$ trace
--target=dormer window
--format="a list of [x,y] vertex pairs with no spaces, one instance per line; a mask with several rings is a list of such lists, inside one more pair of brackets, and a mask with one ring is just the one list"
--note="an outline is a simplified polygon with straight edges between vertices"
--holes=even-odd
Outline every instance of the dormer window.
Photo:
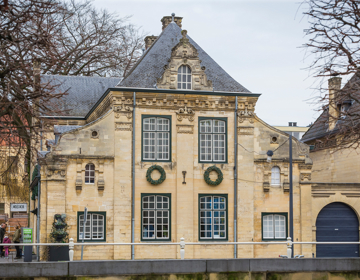
[[184,65],[183,65],[179,67],[178,72],[178,89],[186,89],[191,90],[192,88],[192,83],[191,70],[188,66]]

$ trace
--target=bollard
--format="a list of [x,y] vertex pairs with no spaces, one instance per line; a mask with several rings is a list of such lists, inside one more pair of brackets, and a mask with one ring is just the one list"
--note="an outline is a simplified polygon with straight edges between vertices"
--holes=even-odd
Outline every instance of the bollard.
[[291,258],[292,254],[292,242],[291,237],[288,237],[287,240],[287,258]]
[[184,259],[185,253],[185,244],[183,236],[181,239],[180,237],[180,255],[182,260]]
[[69,260],[72,261],[73,261],[74,251],[74,240],[75,239],[71,238],[69,240]]

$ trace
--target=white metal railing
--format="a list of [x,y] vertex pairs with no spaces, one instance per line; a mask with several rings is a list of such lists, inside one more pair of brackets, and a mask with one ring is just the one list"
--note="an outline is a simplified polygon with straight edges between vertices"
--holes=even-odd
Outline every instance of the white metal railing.
[[[19,246],[69,246],[69,260],[73,262],[74,250],[75,246],[125,246],[125,245],[129,246],[133,245],[140,246],[163,245],[180,245],[180,256],[182,260],[185,258],[185,246],[188,245],[252,245],[271,245],[282,244],[287,246],[287,255],[280,255],[280,257],[287,258],[291,258],[292,254],[292,246],[296,244],[309,244],[313,245],[317,244],[321,245],[332,244],[344,245],[351,244],[360,244],[360,242],[296,242],[292,242],[289,236],[286,241],[264,242],[185,242],[185,238],[180,238],[180,242],[175,242],[137,243],[109,243],[93,242],[75,243],[73,238],[69,238],[69,243],[15,243],[12,245]],[[296,255],[295,258],[304,257],[301,255]]]

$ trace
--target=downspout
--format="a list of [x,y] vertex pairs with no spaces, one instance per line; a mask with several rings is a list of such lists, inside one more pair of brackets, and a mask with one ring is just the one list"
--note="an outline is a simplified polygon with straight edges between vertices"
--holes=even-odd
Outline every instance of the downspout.
[[[234,124],[234,156],[235,154],[234,161],[234,242],[237,242],[237,170],[238,172],[237,163],[238,156],[237,151],[238,140],[237,131],[237,118],[238,102],[238,98],[236,95],[235,99],[235,103]],[[236,260],[237,256],[237,246],[238,245],[234,244],[234,257]]]
[[[132,132],[132,205],[131,216],[132,222],[131,220],[132,226],[131,231],[131,243],[134,243],[135,239],[135,116],[136,96],[136,92],[134,92],[133,95],[133,113]],[[135,256],[134,245],[131,245],[131,259],[134,260]]]
[[[37,243],[40,243],[40,204],[41,186],[40,177],[40,173],[41,167],[40,169],[40,165],[38,162],[38,172],[37,177],[39,177],[38,186],[38,196],[37,215],[37,231],[36,229],[37,235]],[[41,130],[40,133],[40,151],[42,151],[43,144],[42,139],[43,135]],[[37,260],[39,263],[40,259],[40,248],[41,247],[37,246]]]
[[[36,177],[39,177],[38,186],[38,199],[37,216],[37,243],[40,243],[40,198],[41,192],[40,171],[41,169],[39,163],[38,165],[38,176]],[[37,260],[39,263],[40,259],[40,246],[37,246]]]

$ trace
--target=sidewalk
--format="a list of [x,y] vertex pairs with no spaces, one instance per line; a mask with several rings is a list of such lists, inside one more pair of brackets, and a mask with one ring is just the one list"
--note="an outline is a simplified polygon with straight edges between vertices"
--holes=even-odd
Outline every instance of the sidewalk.
[[23,262],[23,258],[19,259],[15,259],[16,255],[16,252],[10,252],[8,258],[1,257],[0,259],[0,263],[8,263]]

